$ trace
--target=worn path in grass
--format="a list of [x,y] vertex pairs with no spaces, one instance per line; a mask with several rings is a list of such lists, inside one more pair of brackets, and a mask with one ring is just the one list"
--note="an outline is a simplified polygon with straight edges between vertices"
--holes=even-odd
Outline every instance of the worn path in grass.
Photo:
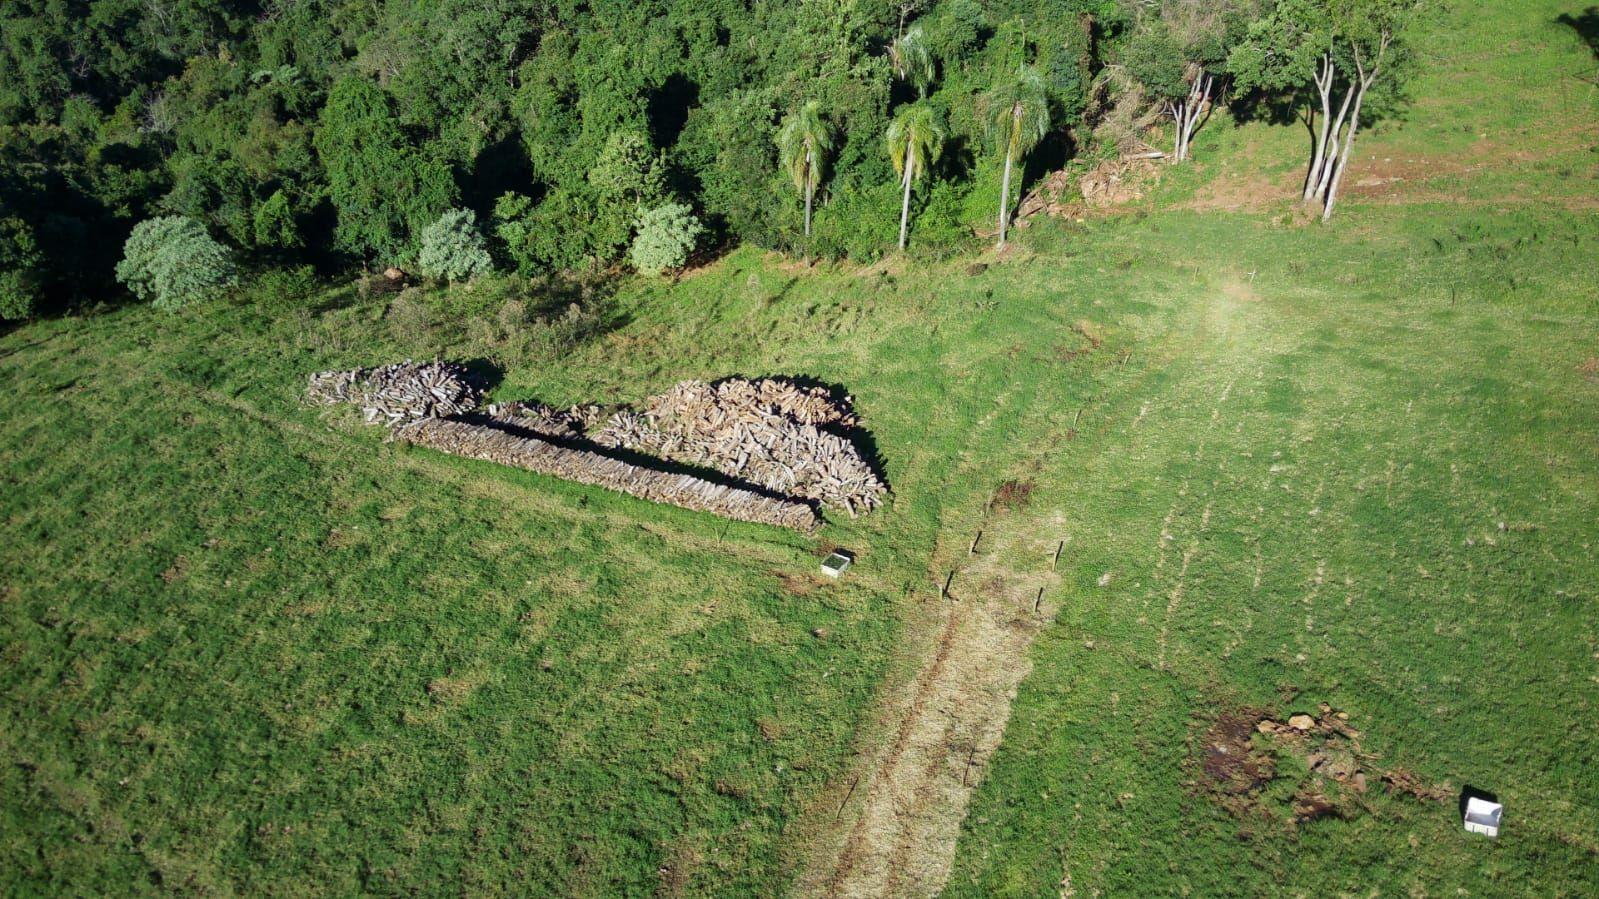
[[[927,644],[924,665],[888,711],[887,741],[857,770],[836,806],[821,809],[835,819],[833,839],[818,841],[821,851],[797,884],[801,894],[855,897],[938,895],[947,880],[968,801],[1004,735],[1016,689],[1032,668],[1028,652],[1035,637],[1053,618],[1059,597],[1054,558],[1058,546],[1069,565],[1074,525],[1070,467],[1081,464],[1082,454],[1134,452],[1153,466],[1168,465],[1191,452],[1190,435],[1230,425],[1222,411],[1235,385],[1255,367],[1259,344],[1241,322],[1253,297],[1247,284],[1234,281],[1201,289],[1208,298],[1189,306],[1169,342],[1143,350],[1149,357],[1130,367],[1110,393],[1080,414],[1059,409],[1057,428],[1041,436],[1032,455],[1016,468],[1015,478],[1038,492],[1019,509],[989,508],[973,551],[973,534],[946,535],[945,556],[956,560],[944,570],[955,571],[948,598],[935,597],[920,630]],[[1172,548],[1170,530],[1179,505],[1202,501],[1209,486],[1184,484],[1150,553],[1185,569],[1193,548]],[[1150,430],[1144,420],[1156,409],[1161,417],[1192,419],[1192,428]],[[1169,599],[1168,618],[1183,597],[1181,572]],[[1172,379],[1164,367],[1181,364],[1184,376]]]

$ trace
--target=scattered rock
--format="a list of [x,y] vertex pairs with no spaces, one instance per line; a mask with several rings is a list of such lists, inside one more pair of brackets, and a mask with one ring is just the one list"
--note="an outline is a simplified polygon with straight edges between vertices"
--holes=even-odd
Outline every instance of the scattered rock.
[[1291,716],[1288,720],[1289,726],[1298,731],[1308,731],[1314,728],[1316,724],[1315,719],[1308,715],[1302,714]]
[[825,639],[830,635],[830,631],[824,627],[816,627],[811,632],[812,636],[817,639]]

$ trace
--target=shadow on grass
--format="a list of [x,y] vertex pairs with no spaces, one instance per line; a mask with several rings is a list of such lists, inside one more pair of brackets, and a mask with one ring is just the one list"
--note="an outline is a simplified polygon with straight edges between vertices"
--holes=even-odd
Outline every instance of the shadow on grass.
[[1582,39],[1596,59],[1599,60],[1599,6],[1589,6],[1579,15],[1563,14],[1556,18],[1555,22],[1570,28]]

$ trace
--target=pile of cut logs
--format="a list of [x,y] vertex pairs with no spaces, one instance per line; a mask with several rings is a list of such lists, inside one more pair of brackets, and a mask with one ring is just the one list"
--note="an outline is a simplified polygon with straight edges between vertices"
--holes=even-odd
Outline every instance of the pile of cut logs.
[[592,439],[602,447],[623,447],[687,464],[704,466],[784,495],[801,497],[846,510],[852,517],[880,506],[886,488],[850,441],[817,425],[854,426],[856,419],[846,402],[836,401],[822,388],[802,388],[788,381],[728,379],[713,385],[688,380],[647,401],[643,412],[617,412]]
[[483,396],[481,385],[466,367],[453,363],[438,361],[418,364],[407,360],[402,363],[356,370],[319,372],[310,377],[307,392],[309,401],[322,405],[352,403],[361,406],[367,423],[381,423],[392,426],[404,420],[455,415],[476,409]]
[[[483,414],[471,414],[483,397],[482,387],[464,366],[443,362],[419,364],[408,362],[374,368],[312,374],[306,395],[315,404],[357,403],[368,421],[391,427],[391,437],[464,457],[489,460],[615,490],[646,499],[706,511],[737,520],[772,524],[810,532],[819,524],[816,506],[823,504],[845,509],[852,517],[880,506],[887,488],[842,431],[859,425],[847,398],[836,399],[828,389],[778,379],[729,379],[712,384],[688,380],[647,401],[642,411],[622,410],[608,417],[594,404],[557,409],[534,402],[489,405]],[[621,448],[665,460],[710,469],[746,485],[738,487],[679,472],[632,464],[605,452]]]
[[640,467],[606,455],[557,444],[526,432],[527,418],[504,414],[422,419],[400,425],[394,432],[394,438],[459,456],[496,462],[593,486],[599,486],[648,500],[712,513],[729,519],[788,527],[808,534],[820,524],[814,508],[805,502],[763,495],[753,491],[720,484],[690,475]]

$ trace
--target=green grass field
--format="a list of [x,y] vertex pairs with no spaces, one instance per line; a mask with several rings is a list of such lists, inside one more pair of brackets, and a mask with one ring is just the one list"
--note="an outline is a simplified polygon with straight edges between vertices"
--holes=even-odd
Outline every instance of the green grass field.
[[[239,300],[172,315],[134,306],[36,323],[0,339],[0,892],[430,893],[774,895],[794,881],[854,764],[884,737],[878,707],[921,663],[913,634],[1003,479],[1037,485],[1005,528],[1067,541],[1048,625],[960,833],[950,895],[1591,895],[1599,891],[1599,547],[1599,163],[1593,55],[1560,17],[1576,4],[1503,2],[1457,6],[1408,120],[1374,130],[1359,162],[1404,179],[1355,190],[1331,227],[1300,226],[1272,199],[1218,211],[1230,179],[1292,182],[1300,144],[1292,128],[1212,128],[1144,208],[1082,224],[1037,222],[1013,252],[979,272],[964,259],[807,270],[747,248],[675,283],[632,281],[603,303],[606,330],[577,346],[519,342],[489,326],[500,300],[463,291],[392,305],[337,289],[287,316]],[[688,376],[803,374],[847,387],[875,438],[894,497],[877,515],[829,523],[817,541],[392,444],[348,419],[299,404],[308,372],[435,355],[490,359],[505,369],[497,399],[632,402]],[[1292,825],[1289,769],[1245,820],[1214,802],[1195,766],[1207,726],[1226,709],[1312,710],[1321,701],[1348,712],[1380,768],[1404,768],[1428,783],[1492,789],[1508,807],[1501,840],[1464,835],[1452,805],[1372,790],[1345,803],[1343,816]],[[858,565],[837,585],[815,576],[818,551],[833,543],[856,550]],[[1031,556],[996,560],[1023,572],[1048,564]]]

